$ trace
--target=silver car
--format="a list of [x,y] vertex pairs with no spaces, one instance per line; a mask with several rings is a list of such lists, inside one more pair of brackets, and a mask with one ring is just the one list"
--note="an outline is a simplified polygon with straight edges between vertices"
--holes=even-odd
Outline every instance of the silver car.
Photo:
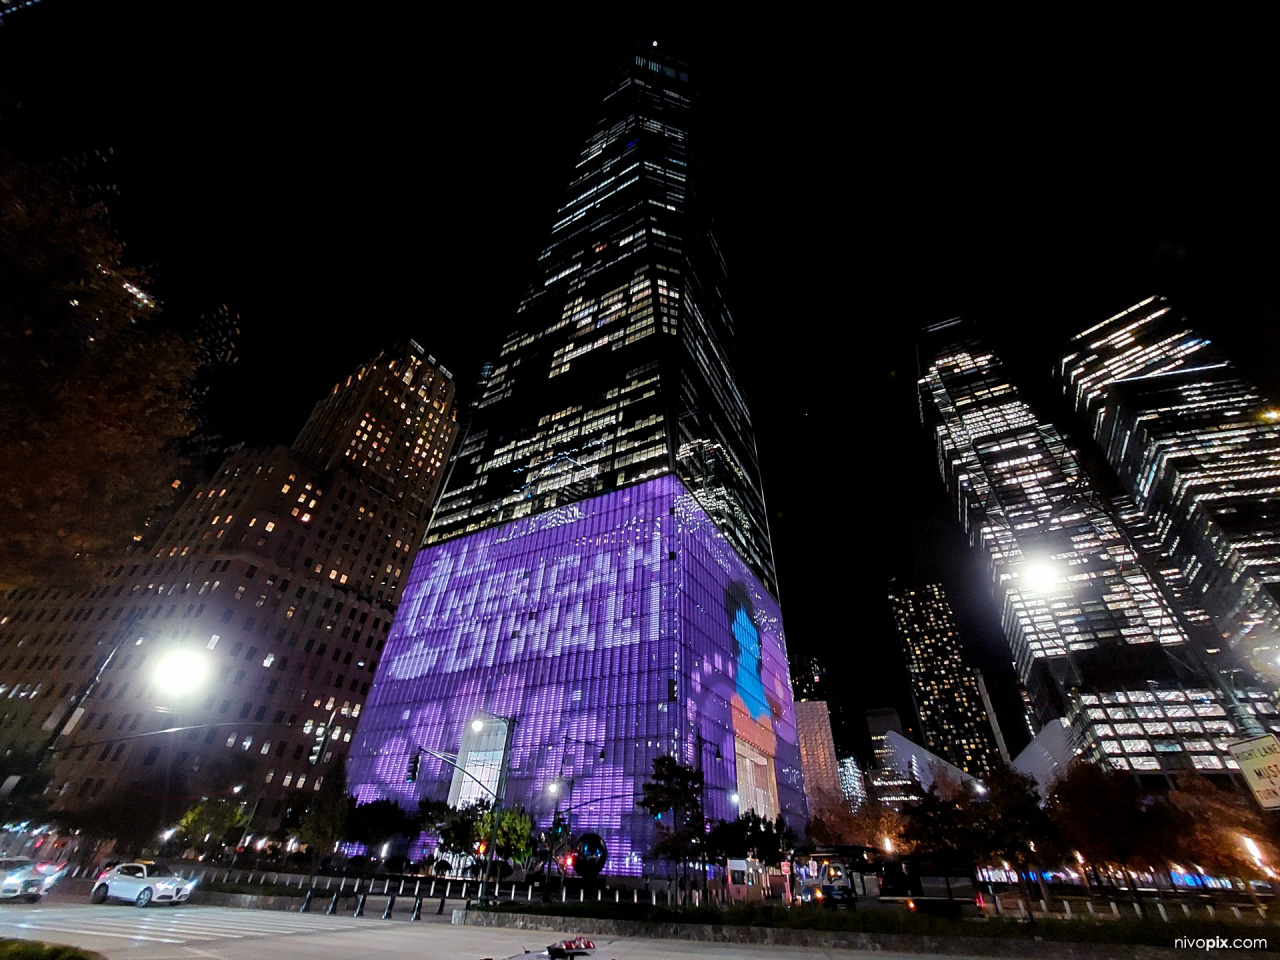
[[25,856],[0,859],[0,900],[21,899],[35,903],[61,876],[66,865],[44,864],[37,864]]
[[165,864],[149,861],[139,861],[119,865],[98,875],[90,897],[92,903],[102,903],[109,899],[132,901],[137,907],[146,907],[154,903],[175,905],[187,901],[196,885],[196,880],[178,876]]

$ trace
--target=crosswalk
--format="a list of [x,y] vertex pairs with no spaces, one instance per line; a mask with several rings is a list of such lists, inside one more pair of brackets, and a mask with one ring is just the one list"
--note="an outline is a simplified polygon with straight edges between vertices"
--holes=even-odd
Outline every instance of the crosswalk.
[[0,911],[0,936],[35,939],[52,939],[44,935],[51,933],[73,933],[115,939],[173,945],[301,934],[315,935],[348,930],[365,925],[363,921],[346,918],[221,908],[180,907],[139,910],[111,905],[93,907],[65,906]]

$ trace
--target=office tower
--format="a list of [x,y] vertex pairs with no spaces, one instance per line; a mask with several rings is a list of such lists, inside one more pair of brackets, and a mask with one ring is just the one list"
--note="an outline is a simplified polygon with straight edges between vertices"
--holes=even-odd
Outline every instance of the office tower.
[[856,758],[852,757],[846,757],[838,760],[838,769],[842,795],[845,801],[853,811],[857,811],[867,800],[867,789],[863,772]]
[[936,445],[939,468],[971,543],[987,569],[1017,669],[1041,727],[1059,717],[1069,720],[1083,756],[1141,774],[1168,774],[1191,768],[1213,773],[1233,768],[1225,746],[1237,734],[1256,731],[1259,713],[1274,723],[1274,707],[1260,690],[1244,691],[1239,698],[1203,662],[1148,566],[1079,465],[1077,457],[1054,425],[1041,419],[1020,398],[996,354],[973,338],[971,326],[957,319],[925,330],[919,385],[922,418]]
[[840,777],[828,706],[824,701],[806,701],[795,702],[796,727],[802,767],[805,793],[810,811],[817,811],[838,801],[842,797]]
[[[240,449],[189,494],[152,547],[112,567],[87,593],[34,588],[9,594],[0,609],[0,742],[6,750],[38,751],[61,735],[51,790],[57,807],[74,809],[143,801],[175,818],[206,793],[240,784],[239,796],[255,814],[251,829],[264,832],[279,826],[290,790],[314,790],[350,744],[426,521],[455,429],[452,376],[413,342],[362,365],[320,402],[292,448]],[[180,695],[159,678],[156,667],[178,650],[191,658],[186,670],[205,679]]]
[[898,634],[905,648],[913,700],[919,718],[923,746],[970,775],[980,777],[991,770],[999,758],[992,730],[974,673],[965,661],[954,617],[940,585],[930,583],[916,590],[893,583],[890,588],[889,600]]
[[910,776],[900,770],[895,753],[889,741],[888,734],[892,732],[905,737],[899,713],[893,708],[879,708],[866,711],[866,719],[873,750],[873,765],[868,774],[871,795],[880,802],[898,809],[918,800],[921,795],[917,785]]
[[1275,684],[1280,675],[1280,412],[1162,297],[1151,297],[1076,335],[1054,371],[1068,397],[1087,424],[1133,501],[1133,523],[1149,538],[1161,572],[1195,624],[1211,616],[1216,632],[1209,649],[1225,647],[1257,676]]
[[[351,783],[360,799],[388,797],[413,810],[421,799],[446,800],[452,783],[475,778],[491,793],[506,770],[506,797],[546,824],[555,810],[572,809],[574,830],[593,829],[609,843],[609,872],[638,874],[660,826],[634,803],[657,757],[668,755],[704,771],[708,815],[731,819],[743,808],[802,825],[804,805],[790,681],[751,424],[736,370],[733,320],[725,305],[729,282],[701,200],[695,84],[684,62],[649,44],[626,59],[607,91],[508,335],[486,369],[470,426],[415,569],[352,754]],[[486,717],[510,731],[494,758],[464,743],[465,728]],[[416,782],[406,784],[405,771],[417,757]]]

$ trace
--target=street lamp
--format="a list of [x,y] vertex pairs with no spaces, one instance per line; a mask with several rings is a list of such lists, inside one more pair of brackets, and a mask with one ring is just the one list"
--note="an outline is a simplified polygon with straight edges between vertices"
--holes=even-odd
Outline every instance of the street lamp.
[[177,649],[165,654],[155,669],[154,679],[159,688],[166,693],[176,695],[184,695],[199,687],[204,681],[207,671],[207,661],[200,653],[189,649]]

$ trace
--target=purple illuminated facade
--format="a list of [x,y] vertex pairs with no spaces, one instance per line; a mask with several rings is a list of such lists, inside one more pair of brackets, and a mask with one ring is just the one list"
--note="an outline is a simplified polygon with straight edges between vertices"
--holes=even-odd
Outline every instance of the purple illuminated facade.
[[[482,782],[501,759],[467,737],[476,716],[514,718],[504,803],[522,805],[541,826],[549,823],[556,803],[547,786],[561,782],[560,811],[569,811],[573,833],[597,831],[610,846],[609,873],[637,875],[659,825],[635,804],[655,758],[668,754],[705,772],[707,816],[728,819],[749,808],[768,816],[780,813],[799,831],[804,823],[803,787],[780,609],[678,478],[666,476],[432,546],[418,556],[350,753],[350,784],[360,802],[389,797],[412,812],[420,799],[447,800],[467,779],[426,751],[454,756]],[[416,783],[405,780],[413,756],[421,763]]]

